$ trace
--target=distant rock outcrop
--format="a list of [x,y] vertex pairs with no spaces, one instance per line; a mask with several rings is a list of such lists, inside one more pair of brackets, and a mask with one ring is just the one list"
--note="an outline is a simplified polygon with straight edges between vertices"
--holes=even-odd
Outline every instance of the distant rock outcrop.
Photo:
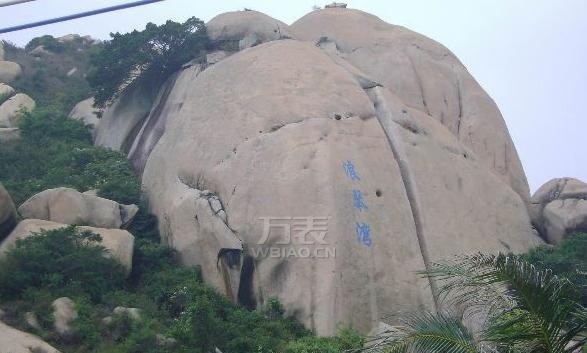
[[137,205],[123,205],[107,199],[96,196],[85,194],[73,189],[61,187],[62,188],[48,189],[33,196],[23,203],[18,209],[19,214],[24,218],[39,219],[74,225],[80,225],[104,228],[119,228],[128,226],[138,211]]
[[209,62],[190,62],[153,94],[152,87],[136,87],[107,110],[98,130],[96,143],[125,151],[141,175],[151,210],[157,215],[163,240],[176,249],[183,264],[201,266],[204,280],[235,301],[252,307],[265,304],[268,298],[277,297],[290,313],[321,335],[333,334],[340,322],[366,333],[379,325],[389,310],[435,309],[436,285],[415,274],[433,262],[464,252],[522,252],[542,243],[531,227],[527,209],[529,193],[524,173],[499,110],[451,52],[432,40],[359,11],[336,7],[312,12],[290,27],[255,11],[236,12],[217,16],[207,24],[209,33],[222,55],[212,55]]
[[530,209],[530,215],[533,223],[540,233],[549,243],[556,244],[560,243],[565,236],[575,231],[587,231],[587,184],[579,180],[572,178],[557,178],[549,181],[539,188],[531,198]]

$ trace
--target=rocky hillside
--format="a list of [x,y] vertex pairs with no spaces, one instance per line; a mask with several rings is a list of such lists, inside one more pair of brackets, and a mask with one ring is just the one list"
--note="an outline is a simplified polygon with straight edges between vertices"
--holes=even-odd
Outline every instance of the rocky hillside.
[[[422,276],[443,261],[468,254],[514,253],[513,261],[531,261],[533,270],[550,268],[584,288],[586,235],[573,233],[587,231],[587,184],[569,177],[550,181],[531,197],[523,169],[499,109],[453,53],[435,41],[361,11],[336,3],[311,12],[290,25],[253,10],[224,13],[205,24],[193,17],[183,24],[148,25],[145,31],[115,36],[106,44],[78,36],[36,38],[23,49],[5,44],[0,56],[0,293],[0,344],[15,351],[80,352],[233,352],[334,353],[358,349],[366,342],[362,335],[379,333],[402,321],[398,313],[450,311],[455,308],[442,299],[442,279]],[[161,30],[196,40],[169,61]],[[585,305],[587,296],[581,294],[576,299]]]

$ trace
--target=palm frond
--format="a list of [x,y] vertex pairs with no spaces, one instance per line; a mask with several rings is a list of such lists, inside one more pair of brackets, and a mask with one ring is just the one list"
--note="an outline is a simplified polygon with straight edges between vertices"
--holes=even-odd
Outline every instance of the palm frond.
[[394,326],[390,329],[374,338],[368,342],[365,352],[406,353],[418,352],[435,353],[472,353],[489,352],[490,350],[478,345],[471,331],[465,327],[460,319],[449,314],[436,314],[424,312],[426,313],[410,314],[402,319],[402,324],[398,326]]

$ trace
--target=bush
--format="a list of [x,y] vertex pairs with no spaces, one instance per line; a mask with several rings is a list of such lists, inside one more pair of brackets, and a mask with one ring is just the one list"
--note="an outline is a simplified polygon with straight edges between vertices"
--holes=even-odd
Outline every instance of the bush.
[[202,53],[208,43],[205,27],[203,22],[193,16],[182,24],[171,21],[159,26],[149,22],[144,30],[123,34],[111,34],[112,39],[104,44],[104,48],[91,57],[92,70],[88,76],[88,81],[95,92],[95,103],[97,107],[103,108],[115,99],[131,83],[137,79],[156,86],[161,83],[184,64]]
[[95,301],[99,300],[104,293],[122,285],[125,275],[123,267],[115,260],[106,256],[108,251],[102,246],[96,243],[101,240],[100,236],[86,231],[82,233],[71,226],[66,228],[36,233],[24,239],[18,240],[14,248],[10,249],[0,261],[0,298],[7,300],[19,298],[28,290],[37,289],[44,289],[69,295],[76,294],[88,297]]
[[100,196],[127,204],[140,202],[140,183],[129,162],[121,153],[100,147],[92,146],[90,133],[82,123],[71,119],[50,108],[44,108],[25,115],[21,122],[22,140],[0,145],[0,179],[17,205],[23,202],[35,194],[49,188],[62,187],[70,187],[83,192],[90,189],[97,189]]
[[551,269],[556,275],[569,279],[577,288],[581,294],[582,305],[587,307],[587,233],[576,233],[570,235],[562,242],[557,246],[542,246],[532,250],[525,256],[526,260],[533,264],[540,269]]

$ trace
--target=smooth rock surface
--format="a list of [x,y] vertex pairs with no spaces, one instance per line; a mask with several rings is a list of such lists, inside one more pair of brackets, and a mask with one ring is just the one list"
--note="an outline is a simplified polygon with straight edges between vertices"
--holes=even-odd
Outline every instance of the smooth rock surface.
[[74,225],[89,226],[103,228],[119,228],[128,226],[138,211],[137,205],[122,205],[114,201],[89,194],[85,194],[73,189],[61,187],[62,188],[49,189],[41,192],[33,196],[23,203],[18,209],[19,214],[24,218],[39,219]]
[[5,353],[59,353],[59,351],[42,340],[38,337],[15,329],[0,321],[0,352]]
[[[109,252],[109,254],[118,260],[126,268],[129,273],[132,267],[132,261],[134,241],[134,237],[128,231],[117,229],[107,229],[82,226],[76,228],[81,231],[90,231],[101,236],[101,245],[105,247]],[[15,244],[18,239],[23,239],[31,235],[31,233],[37,233],[43,230],[53,230],[66,227],[69,225],[49,221],[33,219],[25,219],[19,223],[9,236],[0,243],[0,256],[10,249]]]
[[15,206],[10,196],[2,184],[0,182],[0,241],[10,234],[16,225],[16,213]]
[[527,202],[529,198],[529,187],[520,161],[501,114],[495,103],[479,85],[455,56],[444,46],[426,37],[399,26],[391,25],[374,16],[358,10],[335,7],[311,12],[295,22],[290,27],[296,38],[317,43],[325,40],[334,41],[339,57],[355,66],[396,95],[407,105],[435,118],[478,156],[480,162],[493,171],[508,184]]
[[212,41],[234,41],[239,43],[239,50],[241,50],[263,43],[275,40],[293,37],[288,25],[278,20],[259,12],[250,10],[251,11],[240,11],[224,13],[212,18],[206,25],[208,35]]
[[587,231],[587,210],[585,208],[587,197],[587,184],[577,179],[571,178],[555,178],[542,185],[532,196],[529,209],[532,222],[543,238],[550,243],[556,244],[563,240],[565,236],[574,231]]
[[62,297],[57,299],[52,302],[53,313],[54,327],[55,332],[62,338],[67,340],[72,338],[75,334],[75,331],[72,326],[73,321],[78,318],[78,313],[74,302],[70,298],[66,297]]
[[17,127],[19,121],[21,117],[23,112],[29,112],[35,109],[36,104],[34,100],[27,95],[23,93],[18,93],[13,96],[0,105],[0,128]]
[[19,64],[9,61],[0,61],[0,82],[6,83],[10,83],[20,76],[22,73],[22,69]]
[[[311,43],[283,40],[265,43],[225,58],[176,88],[184,92],[181,109],[161,118],[166,120],[164,132],[147,159],[142,181],[154,213],[159,217],[161,233],[165,241],[176,249],[184,265],[201,265],[205,281],[233,299],[248,305],[263,305],[266,298],[277,297],[293,315],[321,335],[334,334],[338,323],[349,324],[365,333],[377,326],[390,307],[408,311],[435,307],[429,283],[414,272],[426,268],[426,262],[465,252],[525,251],[542,242],[533,234],[523,199],[487,167],[478,156],[441,123],[404,104],[396,95],[370,81],[358,70],[342,65]],[[292,244],[283,244],[283,223],[294,222],[293,217],[327,217],[327,235],[308,245],[292,230]],[[336,257],[285,256],[280,252],[306,248],[312,255],[331,247],[335,249]],[[261,244],[268,217],[277,217],[278,228]],[[348,168],[352,164],[359,176],[351,179]],[[262,254],[277,248],[278,256]],[[386,133],[393,133],[393,147]],[[184,70],[176,80],[183,81]]]
[[89,98],[76,104],[70,113],[69,117],[75,120],[82,121],[85,125],[89,125],[93,132],[100,122],[100,120],[97,115],[98,111],[97,109],[93,107],[94,103],[94,98]]

